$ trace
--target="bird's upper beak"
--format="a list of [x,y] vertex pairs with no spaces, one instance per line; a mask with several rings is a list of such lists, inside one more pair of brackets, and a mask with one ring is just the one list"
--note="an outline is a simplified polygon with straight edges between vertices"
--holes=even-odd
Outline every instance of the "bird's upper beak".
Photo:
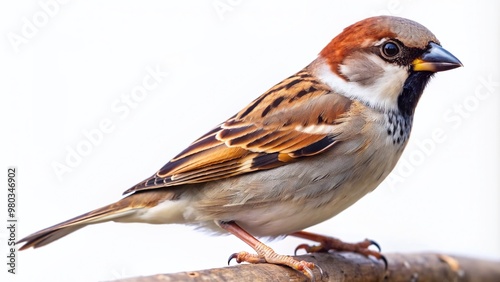
[[416,71],[421,71],[438,72],[453,69],[464,65],[456,58],[456,57],[436,43],[431,42],[429,45],[431,47],[423,55],[416,59],[412,62],[413,70]]

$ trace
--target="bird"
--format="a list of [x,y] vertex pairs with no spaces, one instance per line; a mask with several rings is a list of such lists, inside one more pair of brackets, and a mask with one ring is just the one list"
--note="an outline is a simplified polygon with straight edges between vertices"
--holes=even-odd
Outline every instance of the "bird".
[[313,278],[314,264],[291,256],[278,254],[260,239],[294,236],[318,242],[317,246],[301,245],[297,247],[308,251],[347,250],[378,258],[383,257],[380,253],[368,248],[375,242],[368,240],[357,243],[344,243],[336,238],[308,232],[303,230],[333,217],[376,188],[395,167],[409,139],[417,104],[426,86],[435,73],[464,66],[459,60],[442,46],[434,34],[421,24],[405,18],[390,16],[376,16],[361,20],[347,27],[327,44],[313,61],[303,69],[272,87],[241,110],[196,140],[152,175],[124,192],[125,196],[118,201],[34,233],[18,241],[25,244],[18,250],[42,247],[88,225],[110,221],[158,224],[187,224],[217,234],[233,234],[254,249],[256,253],[238,252],[229,256],[238,262],[278,264],[288,266]]

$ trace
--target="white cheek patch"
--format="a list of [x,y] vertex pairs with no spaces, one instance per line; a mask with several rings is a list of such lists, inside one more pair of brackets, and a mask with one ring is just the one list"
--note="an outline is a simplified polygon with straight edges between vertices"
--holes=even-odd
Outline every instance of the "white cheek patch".
[[[408,71],[403,67],[386,62],[374,54],[363,54],[365,55],[356,59],[371,60],[365,64],[375,64],[379,67],[375,69],[359,69],[359,65],[355,65],[359,70],[353,70],[350,65],[340,65],[339,72],[347,74],[355,79],[354,81],[347,81],[332,72],[328,64],[324,62],[321,64],[317,72],[319,78],[336,92],[349,98],[356,99],[366,103],[372,107],[384,110],[398,110],[397,99],[402,91],[404,83],[408,76]],[[372,74],[369,80],[360,80]],[[364,71],[369,73],[355,73]]]

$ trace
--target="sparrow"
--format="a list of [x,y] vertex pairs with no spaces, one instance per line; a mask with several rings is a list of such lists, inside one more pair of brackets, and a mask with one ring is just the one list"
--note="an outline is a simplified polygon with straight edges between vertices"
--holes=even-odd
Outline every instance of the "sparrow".
[[407,144],[412,126],[415,109],[424,89],[434,73],[463,66],[458,59],[442,47],[434,34],[421,24],[408,19],[390,16],[378,16],[362,20],[346,28],[321,51],[316,59],[302,70],[278,83],[233,116],[196,140],[162,167],[153,175],[124,192],[125,197],[113,203],[47,228],[21,239],[18,243],[24,243],[20,250],[41,247],[88,225],[110,221],[161,224],[181,223],[194,226],[219,234],[230,233],[242,240],[254,249],[256,253],[239,252],[230,256],[238,262],[279,264],[288,266],[312,277],[315,264],[277,253],[256,238],[294,236],[320,242],[318,246],[299,245],[307,251],[347,250],[378,258],[382,257],[379,252],[368,249],[374,242],[367,240],[353,244],[345,243],[337,239],[303,231],[304,229],[333,217],[376,188],[393,169]]

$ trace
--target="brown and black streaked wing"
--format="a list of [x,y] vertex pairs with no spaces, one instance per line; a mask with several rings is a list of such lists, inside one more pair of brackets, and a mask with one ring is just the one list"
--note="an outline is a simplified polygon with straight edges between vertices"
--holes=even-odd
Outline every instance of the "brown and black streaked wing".
[[269,169],[287,164],[299,158],[315,155],[331,147],[336,142],[335,127],[342,122],[343,116],[348,110],[351,105],[351,101],[343,96],[333,93],[327,86],[313,78],[308,72],[304,70],[286,79],[269,90],[251,103],[239,113],[201,137],[160,169],[157,173],[124,192],[124,194],[139,191],[179,185],[206,182],[230,177],[254,171]]

